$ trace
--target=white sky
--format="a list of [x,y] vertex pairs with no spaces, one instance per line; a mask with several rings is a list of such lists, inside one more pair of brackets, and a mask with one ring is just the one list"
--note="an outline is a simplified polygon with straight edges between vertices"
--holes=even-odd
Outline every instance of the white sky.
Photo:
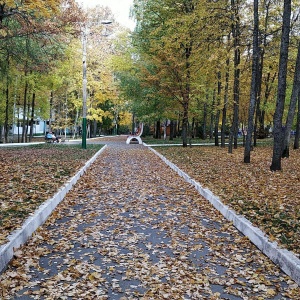
[[133,3],[133,0],[76,0],[79,4],[84,6],[85,7],[93,7],[97,5],[106,6],[108,6],[112,11],[115,17],[115,18],[120,24],[129,28],[132,30],[134,29],[134,22],[129,17],[130,8]]

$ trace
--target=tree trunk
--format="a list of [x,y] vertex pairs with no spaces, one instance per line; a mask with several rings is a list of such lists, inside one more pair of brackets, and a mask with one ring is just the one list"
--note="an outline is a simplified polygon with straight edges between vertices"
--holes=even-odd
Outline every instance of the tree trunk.
[[[259,48],[259,60],[258,65],[257,88],[257,101],[255,118],[254,141],[254,146],[256,146],[257,142],[257,138],[265,138],[266,136],[265,128],[264,123],[265,109],[261,107],[262,91],[262,78],[264,63],[265,50],[267,47],[267,32],[269,20],[269,10],[271,2],[269,1],[264,4],[264,6],[266,10],[263,35],[262,47]],[[267,77],[269,77],[271,73],[269,73]],[[266,104],[266,99],[265,102]]]
[[172,119],[170,122],[170,133],[169,140],[173,140],[174,138],[174,122]]
[[29,141],[31,142],[32,141],[33,133],[34,119],[35,103],[35,99],[36,95],[34,91],[32,95],[31,111],[30,129]]
[[4,132],[4,139],[5,143],[8,143],[9,126],[8,121],[9,123],[9,71],[8,73],[9,67],[9,56],[7,59],[8,62],[7,67],[6,85],[6,93],[5,112]]
[[293,86],[290,104],[287,118],[285,126],[285,133],[283,149],[282,157],[289,157],[290,132],[291,132],[292,125],[294,118],[296,105],[300,91],[300,42],[298,42],[298,50],[295,69]]
[[287,68],[288,60],[289,38],[290,28],[291,6],[291,0],[284,0],[284,6],[283,19],[282,32],[280,52],[279,67],[278,76],[278,90],[277,95],[276,108],[273,119],[274,127],[274,137],[273,150],[272,163],[270,167],[271,171],[276,171],[281,170],[281,165],[282,147],[284,140],[284,132],[282,124],[286,92],[286,88]]
[[300,130],[300,92],[298,95],[298,107],[297,120],[296,131],[294,143],[294,149],[299,149]]
[[163,127],[163,139],[166,140],[167,136],[167,126],[168,120],[165,120]]
[[246,141],[245,145],[244,154],[244,163],[250,163],[250,158],[252,138],[253,129],[253,125],[256,102],[257,95],[258,89],[257,91],[259,64],[258,66],[259,50],[259,45],[258,36],[259,32],[258,29],[259,25],[258,6],[258,0],[254,0],[254,19],[253,42],[253,46],[252,69],[252,73],[251,86],[250,99],[248,117],[248,121]]
[[[263,59],[264,61],[263,54],[264,50],[259,49],[259,40],[258,42],[257,48],[258,50],[258,54],[256,55],[260,56],[260,59],[257,59],[257,64],[256,89],[256,108],[254,125],[253,140],[254,138],[253,144],[256,148],[257,144],[257,138],[264,138],[264,123],[260,123],[262,122],[262,117],[261,117],[264,113],[264,112],[261,108],[261,93],[262,79]],[[257,34],[258,36],[258,31]]]
[[53,105],[54,93],[52,89],[50,96],[50,104],[49,119],[49,131],[52,131],[52,111]]
[[[77,138],[78,122],[79,114],[79,110],[76,106],[76,111],[75,120],[73,128],[73,138],[74,140],[76,136]],[[66,140],[66,136],[67,134],[66,129],[64,133],[65,140]]]
[[[94,120],[93,123],[93,137],[96,137],[97,135],[97,120]],[[117,131],[116,134],[118,134]]]
[[180,117],[180,112],[178,116],[177,127],[177,135],[178,137],[181,136],[180,131],[180,120],[181,122]]
[[215,89],[213,92],[213,99],[211,107],[210,125],[209,131],[210,139],[211,140],[213,139],[213,135],[215,123],[215,111],[214,113],[215,105],[215,100],[216,102],[215,96],[216,98],[215,93]]
[[215,116],[213,112],[211,112],[210,124],[209,129],[209,138],[211,142],[213,140],[214,132],[215,120]]
[[28,140],[28,136],[27,132],[28,134],[28,130],[30,123],[30,118],[29,120],[30,112],[30,102],[28,102],[26,116],[27,116],[26,119],[26,128],[25,141],[27,144]]
[[20,104],[19,102],[17,110],[18,112],[18,119],[17,123],[18,129],[18,134],[17,132],[18,136],[18,143],[20,143]]
[[188,101],[186,101],[188,100],[184,101],[183,111],[182,128],[182,139],[183,147],[187,147],[188,139]]
[[236,50],[235,58],[236,64],[235,62],[234,81],[234,104],[233,123],[233,129],[234,145],[234,149],[237,149],[237,141],[239,126],[239,99],[240,73],[239,65],[240,61],[240,51],[238,47]]
[[203,116],[202,131],[202,139],[205,140],[207,135],[206,131],[207,117],[207,103],[204,103]]
[[225,137],[227,118],[227,110],[228,102],[229,84],[229,66],[230,62],[229,57],[226,61],[226,65],[225,84],[224,101],[224,105],[222,111],[222,116],[221,135],[221,147],[224,148],[225,148]]
[[27,78],[27,72],[25,72],[25,84],[24,95],[23,112],[22,129],[22,143],[25,143],[25,139],[27,134],[26,129],[26,121],[27,103],[27,98],[28,86],[28,82],[26,76]]
[[161,125],[160,120],[157,120],[156,125],[155,138],[157,139],[161,139]]
[[[183,97],[182,101],[183,107],[182,133],[182,137],[183,147],[187,147],[188,139],[188,115],[189,111],[190,93],[190,76],[191,78],[190,69],[190,59],[192,48],[191,42],[184,46],[186,47],[185,48],[185,71],[186,75],[183,90]],[[186,13],[190,12],[195,9],[194,8],[192,1],[189,6],[186,7]]]
[[[242,125],[242,129],[243,143],[243,147],[245,147],[246,143],[246,137],[245,133],[244,122]],[[249,150],[252,150],[252,146],[251,149]]]
[[[271,94],[271,89],[272,91],[273,84],[277,76],[277,73],[275,73],[271,80],[270,71],[267,75],[265,82],[265,86],[264,101],[263,107],[266,107],[268,100]],[[264,126],[265,115],[265,111],[263,108],[261,111],[260,109],[259,122],[259,129],[258,129],[260,133],[264,133],[264,137],[267,137],[267,133]]]
[[215,141],[215,146],[219,146],[219,139],[218,135],[219,125],[220,115],[220,111],[219,107],[220,105],[221,87],[222,89],[221,82],[221,72],[219,71],[217,75],[218,81],[217,99],[217,107],[218,107],[215,118],[214,132],[215,136],[214,135]]
[[234,141],[234,148],[237,149],[237,140],[239,124],[239,100],[240,78],[240,66],[239,68],[240,62],[240,28],[239,5],[239,1],[231,0],[232,6],[234,13],[233,18],[234,22],[232,26],[232,30],[234,42],[234,75],[233,94],[234,106],[233,115],[232,128],[231,126],[229,145],[228,152],[232,154],[232,144]]
[[195,117],[192,118],[191,134],[191,138],[194,139],[195,137]]

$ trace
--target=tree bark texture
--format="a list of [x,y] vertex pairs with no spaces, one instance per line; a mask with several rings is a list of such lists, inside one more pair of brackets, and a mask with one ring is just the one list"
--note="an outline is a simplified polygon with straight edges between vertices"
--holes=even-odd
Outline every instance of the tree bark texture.
[[[6,82],[6,93],[5,112],[4,132],[4,137],[5,143],[8,143],[9,126],[8,122],[9,118],[9,73],[7,70]],[[7,63],[8,61],[7,69],[8,71],[9,69],[9,56],[8,54]]]
[[294,143],[294,149],[299,149],[300,130],[300,92],[298,95],[298,107],[297,120],[296,131]]
[[227,119],[227,110],[228,102],[229,84],[229,66],[230,62],[229,57],[226,61],[226,67],[225,82],[224,101],[224,103],[222,111],[222,116],[221,135],[221,147],[224,148],[225,148],[225,135]]
[[204,103],[203,113],[202,134],[202,139],[204,139],[205,140],[207,135],[206,131],[207,131],[206,127],[207,129],[207,103]]
[[156,129],[155,133],[156,131],[155,138],[157,139],[161,139],[161,124],[160,120],[157,120],[156,125]]
[[300,91],[300,42],[298,42],[298,50],[295,68],[293,86],[290,104],[286,122],[285,127],[285,133],[283,150],[282,157],[289,157],[290,132],[291,132],[292,125],[294,118],[297,101]]
[[232,146],[233,141],[234,143],[234,148],[237,149],[237,139],[239,124],[239,103],[240,81],[240,28],[239,5],[239,0],[231,0],[232,8],[234,12],[233,17],[232,31],[234,43],[234,72],[233,95],[234,104],[233,115],[233,119],[230,134],[228,153],[232,153],[233,144]]
[[253,42],[253,48],[252,67],[251,90],[250,95],[250,99],[248,116],[248,120],[247,133],[244,151],[244,163],[250,163],[251,149],[252,138],[254,123],[254,118],[256,102],[258,91],[258,86],[257,88],[258,81],[259,63],[258,65],[259,53],[259,47],[258,34],[259,27],[258,4],[258,0],[254,0],[254,19]]
[[[215,120],[214,131],[215,137],[214,135],[215,141],[215,146],[219,146],[219,138],[218,133],[219,129],[220,113],[220,109],[218,108],[216,112]],[[217,107],[221,106],[220,105],[220,99],[222,86],[221,81],[221,73],[219,70],[217,76],[218,80],[217,95]]]
[[22,129],[22,143],[25,143],[26,141],[26,123],[27,101],[28,85],[27,79],[26,77],[27,75],[25,71],[25,84],[24,95],[23,112]]
[[213,98],[211,108],[210,119],[210,123],[209,132],[210,140],[214,139],[213,138],[214,129],[215,123],[215,113],[214,111],[216,99],[215,93],[215,89],[213,92]]
[[281,159],[283,147],[284,137],[284,129],[282,125],[283,124],[282,120],[284,111],[284,107],[286,94],[286,88],[287,68],[288,60],[289,38],[290,28],[291,6],[291,0],[284,0],[284,5],[283,20],[281,41],[280,52],[279,67],[278,74],[278,87],[277,96],[276,107],[273,119],[274,128],[273,132],[274,136],[272,163],[270,167],[271,171],[277,171],[281,170]]
[[35,105],[35,101],[36,95],[34,91],[32,95],[31,111],[30,128],[30,132],[29,139],[30,143],[32,141],[33,133],[34,119]]
[[188,113],[189,101],[184,101],[183,111],[182,128],[182,137],[183,147],[187,147],[188,139]]

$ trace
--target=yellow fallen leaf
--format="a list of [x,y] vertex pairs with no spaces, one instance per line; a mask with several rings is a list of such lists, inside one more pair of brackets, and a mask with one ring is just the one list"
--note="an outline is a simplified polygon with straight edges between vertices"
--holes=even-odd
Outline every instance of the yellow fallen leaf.
[[267,291],[267,295],[270,296],[275,296],[276,295],[276,291],[272,289],[268,289]]

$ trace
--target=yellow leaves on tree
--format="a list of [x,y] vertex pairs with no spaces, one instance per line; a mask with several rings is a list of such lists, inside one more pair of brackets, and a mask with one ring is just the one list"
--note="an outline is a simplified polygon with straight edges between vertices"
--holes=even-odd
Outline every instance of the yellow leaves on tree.
[[92,120],[96,120],[100,122],[102,122],[102,119],[105,113],[102,109],[98,108],[91,108],[88,110],[88,114],[87,119]]
[[48,18],[49,17],[55,13],[57,13],[59,9],[60,5],[62,1],[60,0],[50,0],[46,1],[38,0],[28,0],[23,2],[23,7],[26,11],[34,13],[37,16],[43,16]]
[[4,12],[7,11],[13,12],[16,14],[22,14],[23,16],[27,15],[32,15],[32,14],[36,17],[47,17],[47,18],[53,15],[59,11],[60,5],[61,5],[63,1],[59,0],[50,0],[46,1],[40,0],[33,0],[21,1],[7,0],[5,1],[0,1],[0,4],[3,8]]
[[[4,1],[0,1],[0,38],[2,37],[11,38],[24,35],[41,33],[44,35],[48,33],[51,34],[56,34],[62,31],[70,28],[70,24],[74,24],[71,27],[75,28],[77,23],[83,19],[83,15],[77,3],[73,0],[68,0],[64,1],[60,0],[50,0],[46,1],[42,0],[37,0],[17,1],[8,0]],[[19,25],[16,30],[8,21],[15,20]],[[3,23],[5,19],[7,22]]]
[[119,113],[120,120],[119,125],[126,126],[128,126],[129,127],[132,121],[132,114],[126,111]]

